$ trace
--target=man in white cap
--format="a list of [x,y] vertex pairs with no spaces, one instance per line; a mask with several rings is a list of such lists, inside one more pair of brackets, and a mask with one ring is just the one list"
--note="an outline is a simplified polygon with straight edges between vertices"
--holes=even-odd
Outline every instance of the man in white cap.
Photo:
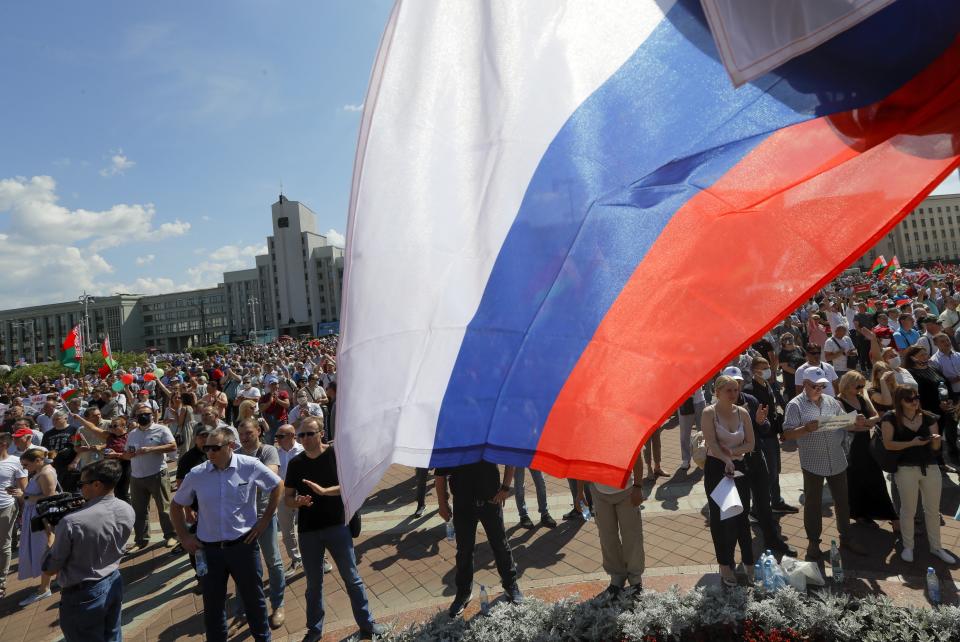
[[[828,483],[833,499],[841,547],[855,554],[866,554],[866,550],[849,535],[850,517],[846,471],[847,460],[844,448],[846,429],[820,430],[820,419],[845,414],[844,408],[834,397],[823,393],[831,382],[822,368],[812,367],[803,372],[803,391],[786,405],[783,432],[783,440],[796,440],[804,482],[804,524],[808,542],[807,559],[816,560],[822,557],[819,545],[822,528],[822,491],[824,482]],[[851,427],[863,427],[867,419],[859,413]]]

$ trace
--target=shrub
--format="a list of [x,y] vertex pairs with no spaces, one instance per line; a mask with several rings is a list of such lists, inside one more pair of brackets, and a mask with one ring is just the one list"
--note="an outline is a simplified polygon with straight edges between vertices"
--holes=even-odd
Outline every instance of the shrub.
[[752,642],[824,642],[828,641],[885,642],[889,640],[924,642],[960,639],[960,607],[946,606],[931,609],[898,606],[884,596],[857,597],[825,591],[807,596],[787,588],[772,595],[758,593],[748,588],[725,590],[718,587],[699,587],[683,594],[676,587],[664,593],[646,591],[636,598],[622,597],[613,599],[601,596],[579,603],[573,596],[551,604],[532,598],[519,605],[497,603],[486,617],[452,620],[443,612],[429,620],[391,632],[386,639],[398,642],[533,642],[562,641],[717,642],[746,640]]

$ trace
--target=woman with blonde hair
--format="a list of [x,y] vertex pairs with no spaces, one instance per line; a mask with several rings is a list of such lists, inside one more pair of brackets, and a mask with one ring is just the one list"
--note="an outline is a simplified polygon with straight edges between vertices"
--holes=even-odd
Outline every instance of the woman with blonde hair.
[[748,519],[751,496],[744,455],[753,451],[755,442],[752,423],[747,408],[735,405],[740,393],[738,381],[730,376],[719,376],[715,382],[716,402],[704,409],[702,417],[702,431],[707,447],[707,455],[704,471],[705,489],[708,497],[725,477],[734,478],[743,508],[739,515],[726,519],[721,519],[720,508],[713,499],[708,499],[710,528],[722,581],[725,586],[731,587],[737,584],[734,566],[734,551],[739,544],[743,564],[748,570],[754,566],[754,559],[750,527]]
[[42,571],[42,562],[46,553],[53,545],[55,531],[49,526],[39,531],[32,531],[31,526],[31,519],[37,515],[36,508],[38,500],[54,495],[60,491],[55,468],[47,461],[47,451],[40,448],[29,448],[20,457],[22,467],[28,472],[28,482],[25,489],[14,488],[6,491],[20,502],[23,522],[18,561],[18,578],[24,580],[39,577],[40,581],[37,591],[20,602],[19,606],[25,606],[52,596],[50,587],[53,576]]
[[896,388],[896,382],[894,373],[890,366],[886,361],[881,360],[874,363],[871,374],[871,380],[867,387],[868,397],[876,410],[881,414],[893,408],[893,393]]
[[839,380],[839,392],[837,399],[847,412],[853,411],[864,416],[867,423],[862,427],[853,427],[848,430],[850,439],[849,444],[847,477],[850,517],[862,524],[873,524],[875,520],[890,521],[895,531],[899,528],[897,515],[888,492],[883,472],[874,459],[870,451],[870,438],[873,430],[880,420],[880,416],[868,397],[864,393],[866,386],[866,379],[859,371],[849,371]]
[[269,425],[267,424],[266,420],[259,416],[259,412],[257,402],[249,399],[240,403],[238,410],[238,418],[234,425],[238,429],[247,419],[252,419],[256,421],[264,433],[269,429]]

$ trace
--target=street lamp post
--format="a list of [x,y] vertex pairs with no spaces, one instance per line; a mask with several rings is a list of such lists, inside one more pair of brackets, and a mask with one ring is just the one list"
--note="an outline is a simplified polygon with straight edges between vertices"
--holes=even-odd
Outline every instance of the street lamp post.
[[[25,330],[29,322],[30,330],[32,363],[36,364],[37,362],[36,335],[35,337],[35,319],[30,319],[26,321],[19,321],[11,322],[11,327],[21,328]],[[23,342],[22,339],[19,343],[21,348],[23,347]]]
[[89,304],[94,303],[95,301],[94,297],[88,294],[84,291],[77,300],[83,305],[84,315],[83,336],[85,345],[81,347],[83,350],[92,349],[92,343],[90,343],[89,332],[90,328],[89,319]]
[[258,297],[250,296],[247,301],[248,305],[252,308],[253,330],[255,337],[257,332],[257,324],[256,307],[259,303]]

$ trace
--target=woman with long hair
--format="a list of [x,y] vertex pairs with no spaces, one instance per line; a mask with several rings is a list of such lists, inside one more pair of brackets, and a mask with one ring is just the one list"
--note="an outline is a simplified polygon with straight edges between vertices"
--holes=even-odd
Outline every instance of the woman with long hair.
[[126,416],[118,416],[110,421],[104,453],[105,458],[117,460],[120,464],[122,472],[121,477],[114,490],[115,497],[130,504],[129,492],[131,464],[130,460],[123,457],[126,447],[128,427]]
[[21,455],[21,464],[28,474],[28,482],[25,490],[16,489],[8,491],[21,502],[22,526],[18,562],[18,578],[24,580],[39,577],[40,581],[37,591],[20,602],[21,607],[52,596],[50,587],[53,576],[42,572],[42,561],[47,551],[53,546],[54,530],[49,526],[38,531],[31,530],[31,519],[37,515],[36,509],[37,501],[55,494],[59,491],[56,472],[53,466],[48,463],[46,450],[39,448],[30,448]]
[[866,417],[866,425],[862,428],[852,428],[848,431],[851,437],[848,458],[848,467],[847,471],[850,517],[861,523],[871,524],[876,520],[891,521],[894,531],[899,530],[898,517],[891,501],[882,470],[877,464],[870,452],[870,437],[873,430],[880,420],[880,415],[864,392],[867,380],[856,370],[845,373],[839,382],[839,393],[837,399],[847,412],[853,411]]
[[937,464],[941,441],[936,416],[921,410],[919,395],[914,389],[904,386],[897,389],[894,395],[894,409],[883,416],[881,426],[884,447],[889,451],[899,452],[898,465],[895,477],[900,503],[900,523],[903,548],[900,556],[907,562],[914,562],[914,522],[919,494],[923,504],[926,532],[931,553],[948,564],[954,564],[956,559],[942,548],[940,533],[940,501],[942,490],[941,474]]
[[707,455],[704,471],[705,489],[708,497],[725,477],[733,478],[744,509],[739,515],[726,519],[721,519],[720,508],[713,499],[708,499],[710,528],[723,585],[732,587],[737,584],[734,566],[734,551],[739,544],[743,564],[749,570],[754,564],[751,534],[748,518],[751,496],[744,455],[754,450],[754,434],[751,420],[747,409],[735,404],[740,394],[738,381],[728,376],[719,376],[715,383],[716,402],[704,409],[702,417],[702,431],[707,447]]

